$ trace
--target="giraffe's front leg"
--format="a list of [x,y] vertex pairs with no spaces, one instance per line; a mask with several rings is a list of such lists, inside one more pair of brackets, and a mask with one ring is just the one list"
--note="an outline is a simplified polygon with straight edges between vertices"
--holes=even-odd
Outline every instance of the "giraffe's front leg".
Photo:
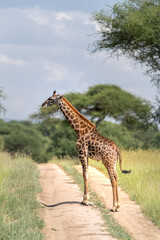
[[82,204],[89,206],[88,205],[89,196],[88,183],[88,158],[86,156],[82,156],[81,154],[80,159],[82,166],[83,173],[84,187],[84,192]]

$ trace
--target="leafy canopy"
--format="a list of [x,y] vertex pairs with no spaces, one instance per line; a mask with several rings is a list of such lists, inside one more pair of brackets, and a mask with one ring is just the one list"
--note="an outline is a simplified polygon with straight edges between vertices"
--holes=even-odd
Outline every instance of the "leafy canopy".
[[145,100],[135,96],[123,90],[119,87],[114,85],[100,84],[99,85],[91,86],[86,93],[82,94],[78,93],[79,94],[73,93],[67,94],[66,96],[77,109],[83,114],[87,117],[96,122],[96,126],[107,117],[108,118],[113,118],[120,122],[128,128],[133,128],[141,126],[145,123],[149,122],[150,117],[152,108],[149,102]]
[[146,74],[151,75],[152,79],[157,86],[159,86],[160,80],[160,0],[127,0],[121,4],[115,4],[109,13],[107,10],[102,10],[94,14],[93,14],[92,18],[98,28],[99,35],[99,39],[94,42],[92,52],[103,50],[107,51],[108,54],[119,56],[124,55],[140,63],[146,67]]

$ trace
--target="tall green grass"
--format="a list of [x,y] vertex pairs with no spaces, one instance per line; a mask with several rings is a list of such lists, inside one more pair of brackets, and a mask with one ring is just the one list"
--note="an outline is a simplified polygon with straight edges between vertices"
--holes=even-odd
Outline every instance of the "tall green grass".
[[[119,168],[119,161],[117,167],[117,172],[119,181],[119,185],[121,185],[122,189],[126,191],[130,196],[131,199],[135,201],[140,205],[143,212],[146,216],[160,228],[160,151],[153,151],[149,150],[145,151],[144,150],[132,151],[122,150],[122,169],[132,170],[131,174],[122,174]],[[106,170],[102,162],[98,162],[90,160],[90,164],[98,169],[102,172],[108,175]]]
[[0,153],[0,240],[32,240],[30,239],[38,240],[42,240],[43,236],[41,230],[43,226],[43,222],[39,216],[38,211],[39,205],[36,199],[36,194],[40,191],[40,187],[38,181],[38,172],[36,164],[30,159],[26,157],[22,157],[18,156],[14,159],[11,159],[10,155],[6,153]]

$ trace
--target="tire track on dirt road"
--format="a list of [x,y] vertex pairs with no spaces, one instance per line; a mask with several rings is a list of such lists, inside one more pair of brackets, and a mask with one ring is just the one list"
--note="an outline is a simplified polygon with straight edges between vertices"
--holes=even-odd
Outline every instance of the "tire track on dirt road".
[[98,210],[91,206],[87,207],[80,204],[82,197],[82,193],[72,179],[65,174],[63,170],[54,164],[39,164],[38,166],[40,173],[40,182],[43,190],[38,196],[38,201],[44,204],[45,207],[41,209],[41,214],[45,222],[45,227],[43,231],[45,236],[46,240],[85,240],[115,240],[108,233],[103,225],[104,223]]

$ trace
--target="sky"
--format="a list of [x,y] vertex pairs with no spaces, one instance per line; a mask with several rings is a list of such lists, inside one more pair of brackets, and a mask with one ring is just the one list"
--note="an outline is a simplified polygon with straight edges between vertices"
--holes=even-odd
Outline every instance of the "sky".
[[56,90],[58,94],[63,94],[71,92],[83,92],[87,91],[88,87],[98,84],[114,84],[135,95],[153,102],[156,94],[156,88],[151,85],[149,77],[144,75],[144,71],[139,64],[134,66],[132,61],[123,57],[117,58],[115,57],[106,59],[106,52],[100,52],[92,55],[89,50],[96,38],[97,28],[91,19],[92,14],[103,9],[111,9],[107,6],[112,6],[118,1],[110,0],[96,0],[92,1],[82,0],[80,1],[70,0],[0,0],[0,87],[6,97],[2,103],[6,110],[5,116],[1,114],[0,118],[11,120],[24,120],[28,119],[30,114],[37,112],[41,104]]

